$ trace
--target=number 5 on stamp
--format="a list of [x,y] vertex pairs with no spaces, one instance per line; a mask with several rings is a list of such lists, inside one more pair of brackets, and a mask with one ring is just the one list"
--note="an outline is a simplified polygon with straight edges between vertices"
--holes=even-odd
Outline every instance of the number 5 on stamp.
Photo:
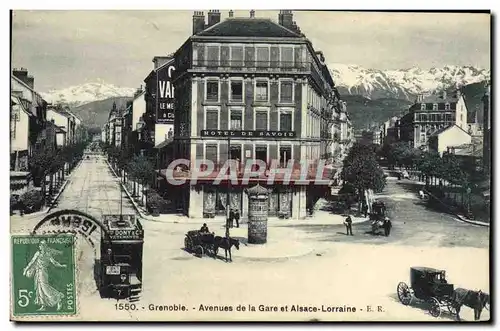
[[36,235],[12,236],[12,250],[13,254],[12,267],[12,310],[14,316],[37,315],[76,315],[76,300],[75,277],[76,279],[74,236],[66,234],[52,235]]

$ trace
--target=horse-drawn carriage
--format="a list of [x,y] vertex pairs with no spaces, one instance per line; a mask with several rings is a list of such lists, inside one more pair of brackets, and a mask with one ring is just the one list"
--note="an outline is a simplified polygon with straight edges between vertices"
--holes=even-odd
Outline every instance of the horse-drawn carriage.
[[464,305],[474,309],[476,321],[480,318],[481,311],[487,305],[489,305],[489,295],[480,291],[474,291],[459,288],[455,289],[453,284],[449,284],[446,279],[445,271],[426,267],[412,267],[410,270],[410,276],[411,288],[405,282],[400,282],[397,287],[397,292],[399,300],[405,305],[409,305],[414,298],[418,300],[427,302],[429,305],[429,313],[434,317],[438,317],[442,314],[444,307],[452,315],[460,321],[460,308]]
[[372,234],[379,234],[379,231],[384,228],[384,223],[386,216],[386,208],[385,204],[381,201],[374,201],[372,204],[372,210],[371,208],[370,218],[372,229]]
[[198,230],[187,231],[184,242],[186,251],[193,252],[198,255],[201,256],[207,253],[213,252],[215,251],[214,247],[215,237],[213,233],[205,233]]
[[[234,245],[239,251],[239,240],[229,237],[229,238],[218,236],[216,236],[212,233],[207,232],[203,232],[199,230],[193,230],[187,232],[184,240],[185,250],[189,252],[193,252],[197,255],[201,257],[205,254],[211,255],[215,258],[218,253],[218,249],[220,248],[224,249],[226,261],[232,261],[231,249]],[[229,260],[228,257],[228,252],[229,254]]]

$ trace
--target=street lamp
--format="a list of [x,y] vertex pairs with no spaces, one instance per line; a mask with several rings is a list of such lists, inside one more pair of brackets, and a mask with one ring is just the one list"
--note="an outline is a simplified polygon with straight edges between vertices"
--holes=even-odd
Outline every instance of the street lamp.
[[[229,176],[227,179],[227,184],[226,205],[226,237],[228,240],[230,236],[229,229],[230,223],[229,225],[230,213],[230,196],[231,184]],[[227,160],[230,161],[230,131],[228,134],[228,138],[227,143],[228,141],[227,156]],[[229,175],[231,170],[231,165],[229,162]]]

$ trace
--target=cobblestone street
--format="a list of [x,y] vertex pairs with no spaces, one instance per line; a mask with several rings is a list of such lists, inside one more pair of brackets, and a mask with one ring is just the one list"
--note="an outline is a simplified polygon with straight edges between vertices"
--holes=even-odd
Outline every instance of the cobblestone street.
[[[100,298],[93,276],[94,253],[89,245],[81,244],[78,254],[80,319],[119,320],[150,319],[155,320],[191,320],[204,317],[199,305],[235,306],[239,304],[258,306],[262,304],[276,306],[294,305],[315,306],[356,306],[359,313],[289,313],[255,312],[257,319],[312,320],[435,320],[424,309],[403,305],[397,300],[396,287],[400,281],[409,282],[409,267],[421,265],[445,269],[450,281],[464,288],[489,290],[488,271],[488,229],[459,223],[446,215],[435,214],[414,203],[419,202],[397,184],[391,182],[381,197],[389,202],[391,215],[394,220],[394,231],[392,237],[373,237],[363,232],[370,228],[367,222],[354,224],[355,237],[344,236],[344,228],[332,214],[333,225],[329,225],[325,213],[322,222],[285,220],[269,219],[268,244],[258,247],[246,244],[246,225],[231,231],[231,235],[242,240],[240,251],[233,249],[233,263],[210,257],[197,258],[183,250],[184,234],[189,230],[198,229],[200,225],[189,223],[168,223],[143,220],[145,230],[143,291],[134,311],[117,310],[116,301]],[[103,214],[120,212],[120,192],[118,179],[114,178],[103,159],[83,161],[70,177],[70,182],[61,196],[57,209],[77,209],[99,218]],[[42,217],[11,217],[12,232],[28,232]],[[246,314],[234,312],[209,312],[209,318],[239,320]],[[150,305],[175,305],[187,305],[187,312],[150,310]],[[123,213],[134,213],[132,206],[123,194]],[[210,230],[222,235],[224,228],[212,222]],[[472,319],[472,311],[465,307],[461,316],[465,319]],[[473,231],[478,241],[465,240],[468,231]],[[375,310],[382,305],[382,312],[370,312],[368,306]],[[440,319],[447,320],[450,316],[444,314]],[[481,319],[487,319],[489,315],[486,311]]]

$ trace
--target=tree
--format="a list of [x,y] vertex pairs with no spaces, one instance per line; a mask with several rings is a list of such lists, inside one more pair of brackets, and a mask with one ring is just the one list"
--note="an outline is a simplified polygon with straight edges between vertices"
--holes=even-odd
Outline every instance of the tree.
[[363,201],[365,190],[372,189],[376,192],[382,191],[386,184],[385,178],[384,174],[377,161],[372,147],[359,144],[355,144],[350,151],[344,160],[343,168],[341,173],[341,177],[343,181],[353,186],[355,189],[360,201]]
[[[154,173],[155,169],[152,162],[146,157],[141,155],[142,156],[136,156],[129,162],[127,167],[130,175],[134,182],[136,181],[144,188],[145,185],[150,185],[152,181],[152,177]],[[135,182],[134,184],[134,193],[135,191]],[[142,200],[144,196],[142,193]]]

